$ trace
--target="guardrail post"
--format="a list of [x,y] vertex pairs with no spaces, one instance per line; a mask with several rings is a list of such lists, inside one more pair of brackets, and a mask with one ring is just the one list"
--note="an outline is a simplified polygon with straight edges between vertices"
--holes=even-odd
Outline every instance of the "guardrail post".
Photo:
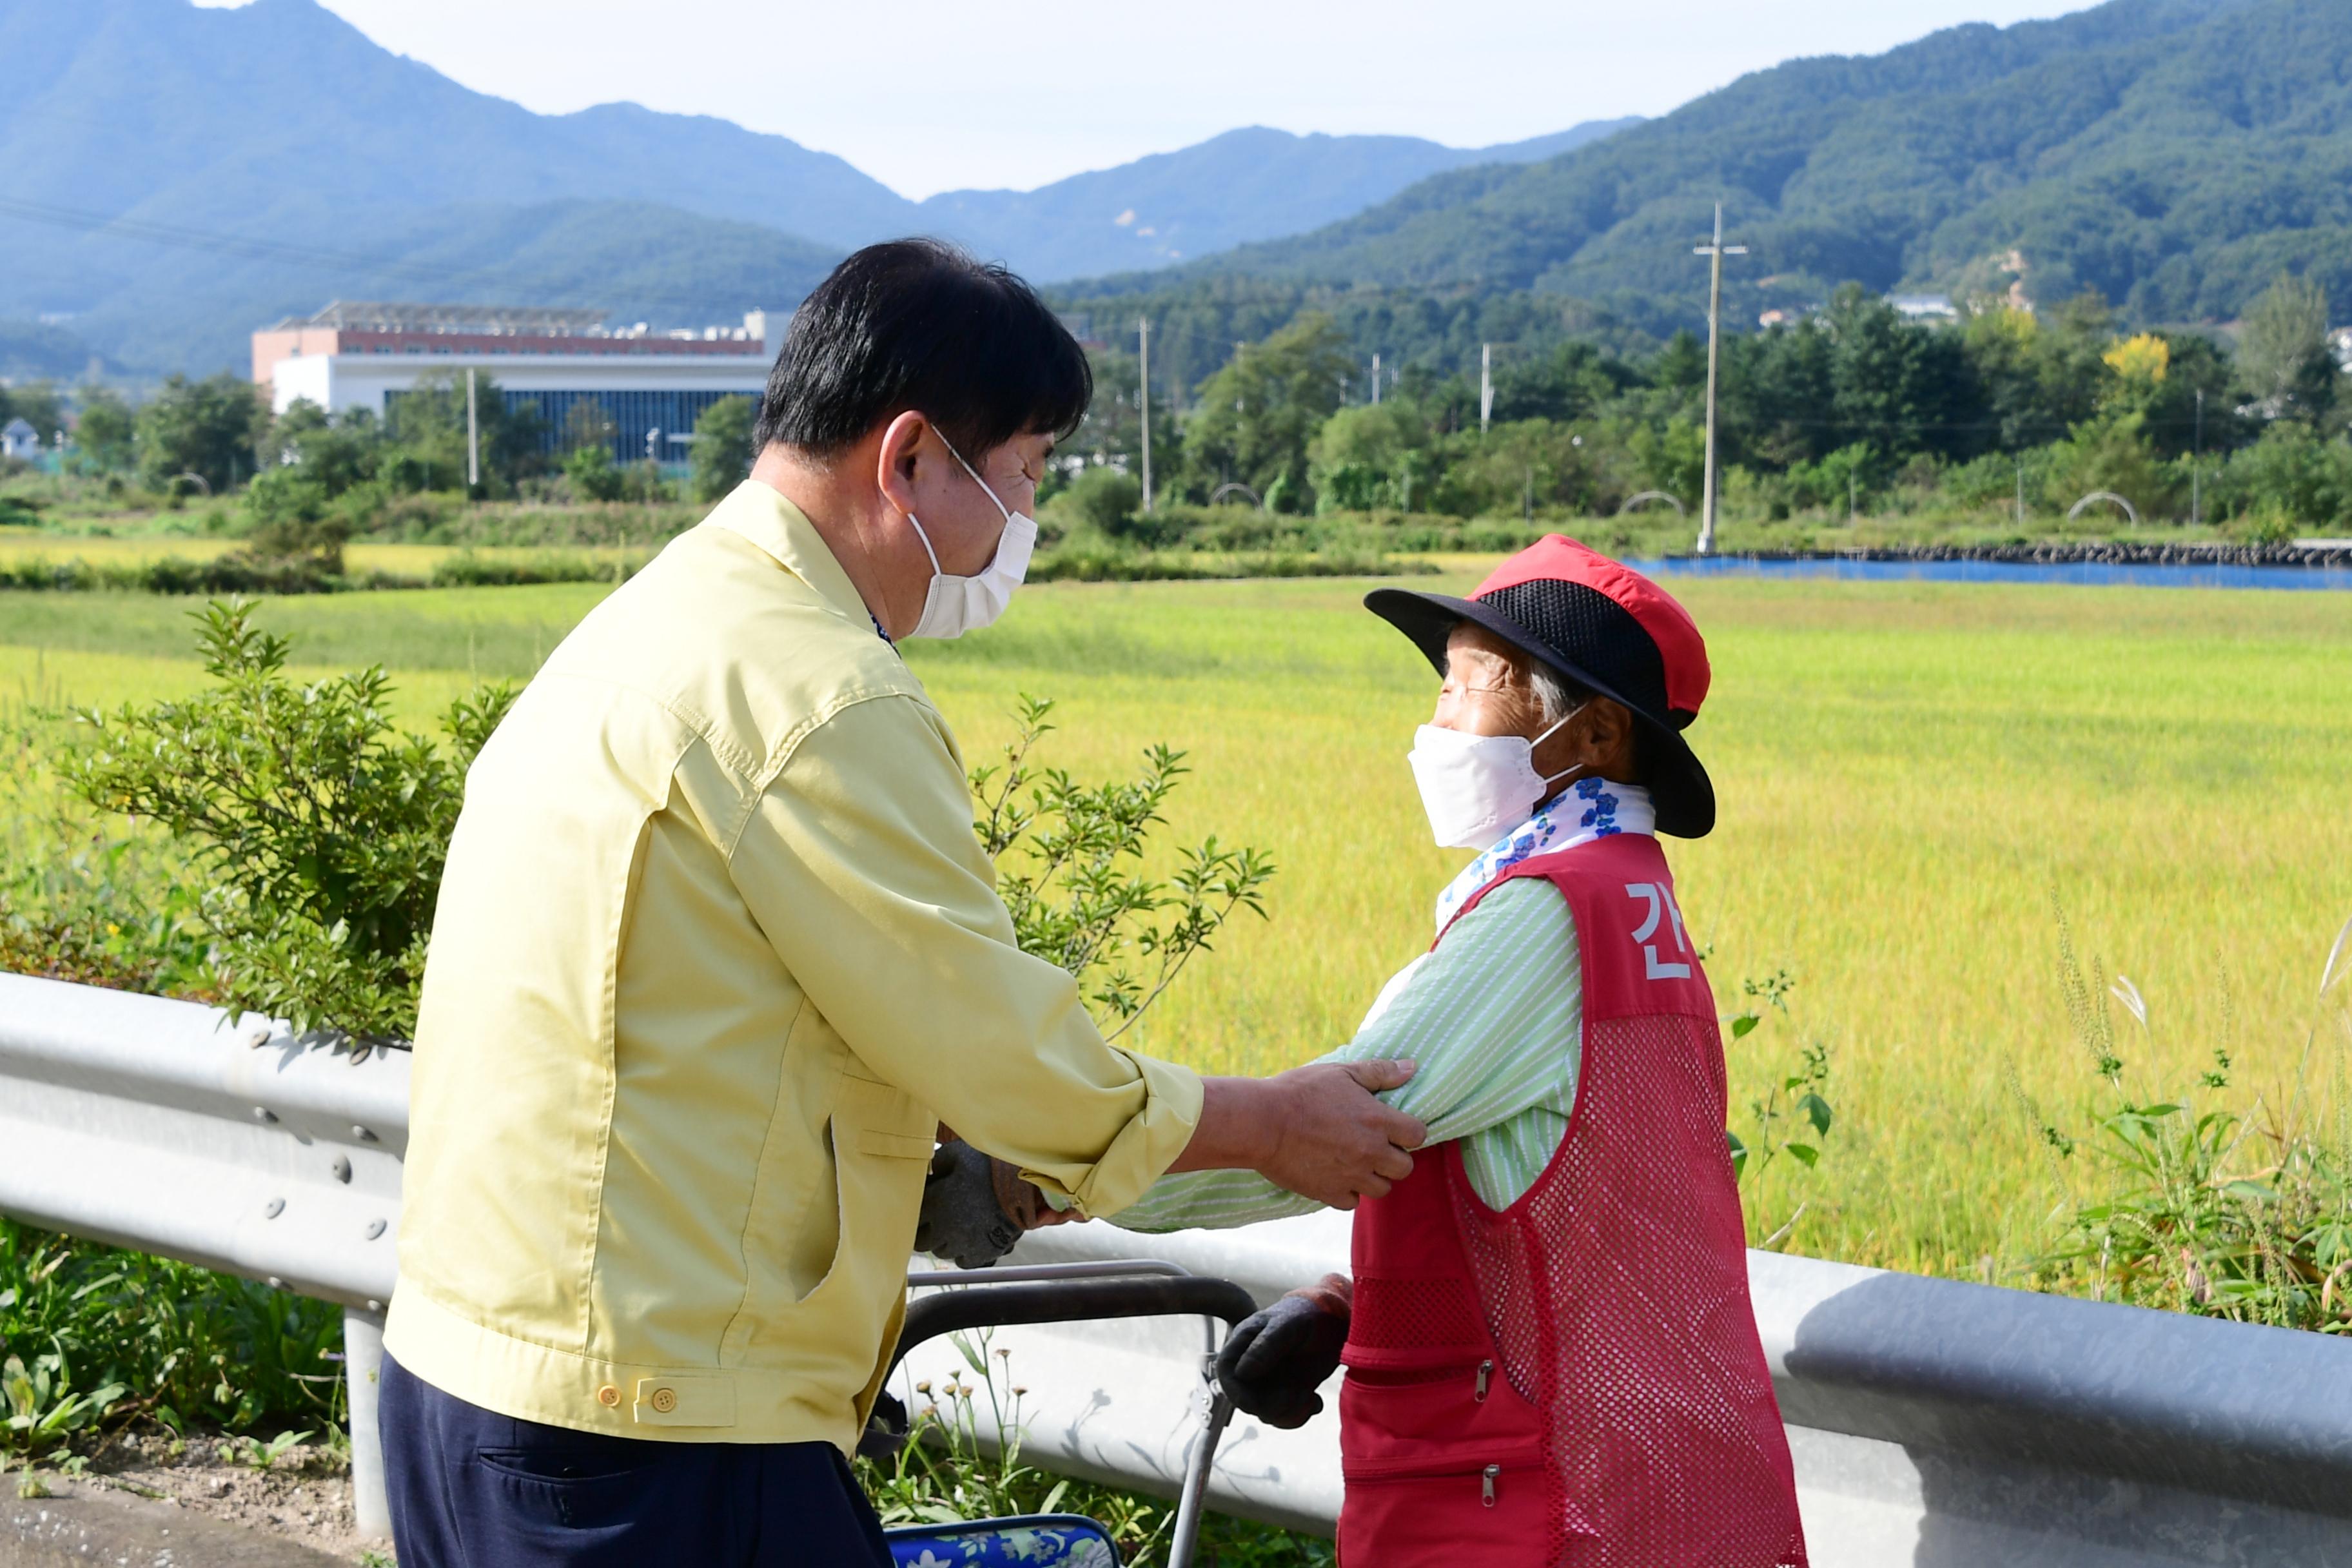
[[383,1449],[377,1426],[378,1393],[383,1355],[383,1314],[347,1307],[344,1310],[344,1363],[348,1398],[352,1494],[356,1531],[362,1538],[387,1539],[392,1534]]

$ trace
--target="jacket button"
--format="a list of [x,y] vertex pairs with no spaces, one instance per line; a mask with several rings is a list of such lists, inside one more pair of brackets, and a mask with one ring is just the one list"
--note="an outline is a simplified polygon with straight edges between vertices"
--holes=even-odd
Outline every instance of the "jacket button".
[[599,1403],[607,1407],[616,1407],[620,1401],[620,1390],[614,1385],[607,1384],[599,1388],[596,1393],[596,1397]]
[[657,1387],[651,1395],[650,1404],[656,1413],[666,1415],[672,1413],[677,1408],[677,1397],[674,1390],[668,1387]]

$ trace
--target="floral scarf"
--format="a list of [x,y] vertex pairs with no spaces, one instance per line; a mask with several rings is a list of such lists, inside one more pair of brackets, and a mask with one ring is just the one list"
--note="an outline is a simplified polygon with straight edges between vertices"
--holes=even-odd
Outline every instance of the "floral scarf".
[[1434,922],[1441,934],[1461,906],[1504,871],[1529,858],[1622,833],[1654,834],[1654,812],[1645,788],[1587,777],[1539,805],[1528,820],[1507,833],[1463,869],[1436,898]]

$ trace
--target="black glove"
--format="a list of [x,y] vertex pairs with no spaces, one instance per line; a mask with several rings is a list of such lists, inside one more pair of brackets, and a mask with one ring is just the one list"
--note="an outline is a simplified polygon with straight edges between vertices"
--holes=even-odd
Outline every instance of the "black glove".
[[931,1159],[915,1237],[915,1247],[967,1269],[987,1268],[1008,1253],[1036,1217],[1035,1188],[1019,1178],[1018,1171],[961,1141],[940,1144]]
[[859,1438],[856,1447],[858,1457],[879,1462],[890,1461],[904,1447],[909,1431],[910,1424],[904,1404],[887,1390],[878,1392],[866,1429]]
[[1322,1410],[1324,1403],[1315,1390],[1337,1369],[1349,1328],[1350,1298],[1348,1280],[1331,1275],[1316,1287],[1287,1295],[1243,1321],[1227,1337],[1216,1359],[1217,1382],[1237,1408],[1277,1428],[1297,1429]]

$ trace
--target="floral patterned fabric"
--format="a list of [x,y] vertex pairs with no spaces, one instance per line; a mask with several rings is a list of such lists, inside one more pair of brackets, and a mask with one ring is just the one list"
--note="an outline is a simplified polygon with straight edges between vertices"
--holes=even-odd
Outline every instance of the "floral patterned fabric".
[[1478,856],[1438,894],[1434,910],[1434,925],[1441,933],[1461,906],[1504,871],[1534,857],[1626,832],[1654,834],[1655,815],[1646,788],[1588,777],[1539,805],[1532,816]]
[[1112,1542],[1094,1521],[1073,1515],[1048,1515],[956,1524],[902,1527],[886,1532],[897,1568],[1118,1568],[1119,1559]]

